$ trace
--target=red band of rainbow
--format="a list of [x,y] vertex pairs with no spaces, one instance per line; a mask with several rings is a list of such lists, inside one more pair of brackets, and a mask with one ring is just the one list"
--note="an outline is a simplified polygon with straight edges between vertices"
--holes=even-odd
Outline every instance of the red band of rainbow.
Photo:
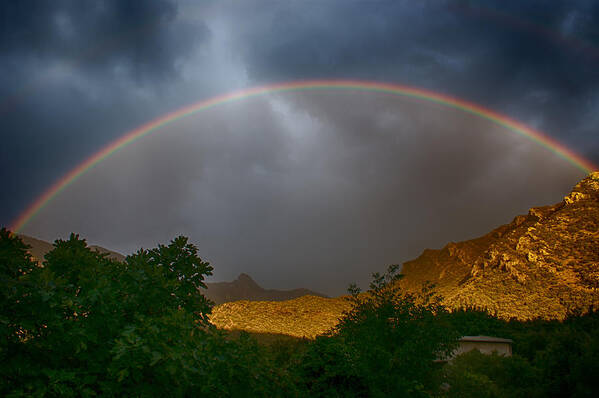
[[491,121],[531,140],[546,148],[564,159],[585,173],[599,169],[593,163],[572,151],[554,139],[519,122],[481,106],[463,100],[421,89],[402,85],[353,80],[312,80],[283,83],[257,87],[233,92],[198,102],[167,114],[124,134],[88,158],[58,180],[40,196],[24,211],[14,221],[11,229],[15,232],[20,232],[25,225],[58,194],[97,164],[103,161],[119,150],[166,125],[179,119],[221,104],[271,93],[299,90],[330,89],[372,91],[414,98],[440,104],[466,112]]

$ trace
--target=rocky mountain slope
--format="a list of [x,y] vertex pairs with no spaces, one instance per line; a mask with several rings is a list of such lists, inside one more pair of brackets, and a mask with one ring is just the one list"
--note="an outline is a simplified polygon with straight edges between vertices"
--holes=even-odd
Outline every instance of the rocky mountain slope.
[[527,215],[516,216],[511,223],[499,227],[484,236],[464,242],[450,243],[440,250],[425,250],[421,256],[404,264],[402,286],[409,290],[418,289],[425,280],[433,282],[449,307],[473,306],[487,308],[501,317],[527,319],[536,317],[549,318],[563,318],[568,311],[586,310],[590,304],[599,304],[599,172],[594,172],[575,186],[562,202],[549,206],[531,208]]
[[325,296],[307,289],[300,288],[291,290],[283,290],[265,289],[258,285],[249,275],[242,273],[237,279],[231,282],[224,282],[206,283],[208,289],[201,289],[202,294],[217,304],[228,302],[243,300],[264,301],[280,301],[289,300],[308,295],[323,297]]

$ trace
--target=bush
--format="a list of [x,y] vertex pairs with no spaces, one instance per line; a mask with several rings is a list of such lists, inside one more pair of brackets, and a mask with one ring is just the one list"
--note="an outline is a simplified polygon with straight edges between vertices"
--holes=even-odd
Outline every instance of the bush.
[[437,369],[434,359],[453,351],[458,337],[448,326],[445,309],[439,304],[440,298],[434,296],[430,287],[425,287],[420,294],[408,294],[401,291],[397,282],[401,276],[397,274],[398,266],[394,265],[389,267],[385,275],[373,274],[373,280],[368,291],[362,294],[354,285],[350,287],[352,307],[343,317],[340,322],[327,336],[315,340],[301,360],[301,375],[310,393],[325,396],[380,396],[423,396],[434,387],[434,374]]
[[475,398],[482,397],[543,397],[543,393],[537,369],[532,366],[523,358],[517,356],[505,357],[494,354],[490,355],[482,354],[477,350],[473,350],[457,357],[444,367],[444,380],[448,389],[445,395],[449,397],[471,397]]

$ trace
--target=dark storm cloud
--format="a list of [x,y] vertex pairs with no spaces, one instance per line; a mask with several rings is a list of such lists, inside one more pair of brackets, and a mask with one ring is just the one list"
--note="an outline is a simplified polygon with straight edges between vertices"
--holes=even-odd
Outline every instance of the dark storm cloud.
[[175,62],[186,54],[197,40],[201,40],[207,32],[200,26],[190,27],[171,24],[176,15],[176,7],[171,1],[161,0],[142,1],[118,0],[91,2],[72,0],[42,1],[34,0],[4,1],[0,7],[0,50],[4,56],[34,58],[38,62],[49,62],[57,58],[88,68],[110,68],[129,73],[135,78],[153,78],[174,73]]
[[250,77],[257,81],[264,81],[318,78],[360,78],[394,82],[427,88],[471,100],[531,123],[599,161],[596,141],[585,123],[588,110],[597,108],[599,83],[599,4],[587,1],[557,1],[548,6],[546,2],[436,1],[303,2],[297,1],[275,6],[270,2],[264,2],[254,18],[245,18],[248,10],[238,13],[246,19],[239,30],[240,50],[244,55]]
[[[0,177],[4,183],[5,191],[12,194],[0,196],[0,205],[3,209],[0,221],[5,226],[37,195],[76,164],[118,135],[165,111],[164,106],[181,106],[167,97],[169,87],[177,83],[180,66],[192,52],[208,40],[209,32],[201,20],[188,24],[176,20],[178,13],[176,4],[162,0],[142,1],[112,1],[90,2],[59,0],[55,1],[5,1],[0,4],[0,136]],[[180,93],[181,101],[185,104],[184,94]]]

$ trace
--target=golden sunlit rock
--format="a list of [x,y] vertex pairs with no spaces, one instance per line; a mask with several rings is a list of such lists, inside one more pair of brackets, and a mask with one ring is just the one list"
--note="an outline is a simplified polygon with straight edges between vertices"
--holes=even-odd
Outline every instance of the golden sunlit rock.
[[599,172],[594,172],[575,186],[571,193],[560,203],[550,206],[532,208],[526,216],[518,216],[509,224],[501,226],[488,234],[469,241],[449,244],[441,250],[427,250],[418,258],[404,264],[402,286],[409,290],[417,289],[423,281],[429,280],[437,285],[437,291],[445,298],[444,303],[450,307],[470,306],[487,308],[501,317],[527,319],[538,317],[545,318],[562,318],[570,311],[585,311],[590,305],[599,303]]

